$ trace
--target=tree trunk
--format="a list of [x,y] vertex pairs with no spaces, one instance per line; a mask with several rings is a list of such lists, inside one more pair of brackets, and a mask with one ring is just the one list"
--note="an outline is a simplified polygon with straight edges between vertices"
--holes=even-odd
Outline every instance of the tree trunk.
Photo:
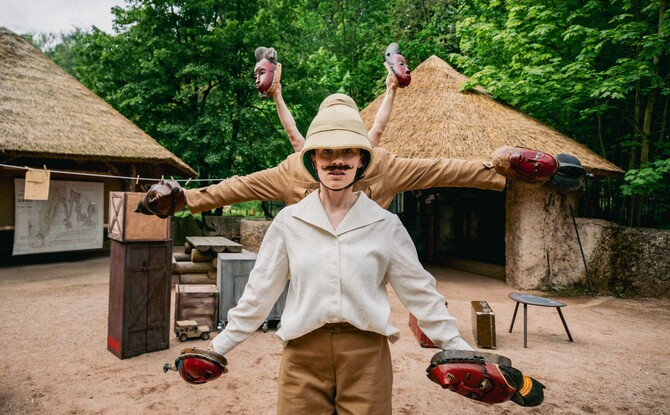
[[[637,139],[640,129],[640,96],[641,86],[639,81],[635,91],[634,112],[633,138],[634,144],[637,143]],[[634,213],[637,209],[637,197],[630,197],[629,202],[629,209],[627,222],[628,226],[633,226],[635,215]],[[633,144],[630,151],[628,167],[629,170],[636,168],[637,152],[637,147]]]
[[657,94],[655,90],[650,93],[650,94],[647,100],[647,104],[645,109],[643,125],[642,136],[640,151],[640,166],[641,166],[650,161],[649,158],[649,154],[650,138],[652,121],[653,115],[653,111]]
[[599,143],[601,150],[601,154],[603,158],[607,158],[607,156],[603,138],[602,129],[602,118],[601,114],[597,114],[597,131]]

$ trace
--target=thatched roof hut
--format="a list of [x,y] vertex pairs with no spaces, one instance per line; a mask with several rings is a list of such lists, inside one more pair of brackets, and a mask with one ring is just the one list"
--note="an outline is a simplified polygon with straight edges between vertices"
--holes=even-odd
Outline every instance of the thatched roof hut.
[[[567,153],[578,157],[586,169],[597,176],[620,176],[624,173],[622,169],[577,142],[516,109],[497,101],[483,91],[460,92],[460,85],[468,79],[438,57],[432,56],[412,70],[411,86],[398,91],[394,105],[394,109],[382,138],[382,145],[390,151],[403,157],[422,158],[452,158],[470,160],[488,160],[495,149],[507,145],[538,149],[550,154]],[[369,128],[373,123],[374,117],[384,97],[380,96],[361,111],[361,115]]]
[[42,160],[50,168],[61,166],[72,170],[72,165],[62,163],[70,160],[78,169],[95,171],[106,170],[128,174],[161,174],[193,177],[197,175],[194,170],[60,68],[23,38],[5,28],[0,27],[0,162],[22,165]]

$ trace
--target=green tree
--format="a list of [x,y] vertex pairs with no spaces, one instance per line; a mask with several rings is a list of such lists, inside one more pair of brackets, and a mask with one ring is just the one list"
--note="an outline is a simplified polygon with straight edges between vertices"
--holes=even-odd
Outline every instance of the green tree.
[[217,2],[202,0],[184,2],[135,0],[125,8],[117,7],[113,10],[118,34],[109,35],[94,29],[78,49],[81,59],[75,69],[81,81],[198,171],[201,178],[219,178],[261,169],[275,164],[285,156],[290,146],[268,123],[258,122],[257,106],[258,100],[252,77],[254,48],[262,43],[257,28],[258,1]]
[[76,76],[86,85],[198,171],[201,178],[218,178],[247,173],[274,165],[288,154],[290,147],[281,129],[271,100],[260,100],[253,86],[253,52],[257,46],[276,47],[283,66],[283,91],[302,132],[306,130],[321,101],[327,94],[340,91],[350,94],[363,107],[382,90],[385,71],[382,65],[389,24],[388,8],[383,1],[355,1],[265,0],[229,2],[206,0],[179,2],[172,0],[133,0],[125,7],[114,8],[116,34],[110,35],[95,29],[81,40],[75,50],[79,60],[73,65]]
[[[648,162],[670,158],[664,137],[667,117],[667,98],[670,93],[668,82],[668,27],[664,0],[647,2],[631,0],[606,1],[600,0],[548,3],[536,0],[491,1],[469,0],[462,9],[457,31],[461,38],[461,53],[453,57],[471,78],[468,88],[480,83],[496,97],[514,105],[586,144],[604,156],[629,169],[655,165]],[[630,224],[639,225],[643,196],[632,197],[627,214]],[[659,99],[664,99],[664,106],[655,105]]]

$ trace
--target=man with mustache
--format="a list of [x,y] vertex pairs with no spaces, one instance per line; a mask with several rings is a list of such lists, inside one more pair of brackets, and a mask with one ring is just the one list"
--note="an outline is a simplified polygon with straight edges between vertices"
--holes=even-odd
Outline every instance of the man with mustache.
[[[438,347],[461,356],[474,356],[472,349],[460,336],[457,322],[444,306],[444,297],[435,290],[435,279],[422,267],[410,237],[398,217],[373,202],[362,192],[353,190],[355,183],[365,176],[375,157],[357,107],[351,98],[343,94],[333,94],[324,100],[309,128],[306,142],[299,156],[304,171],[318,183],[318,189],[296,204],[283,209],[272,222],[261,245],[256,262],[244,291],[236,306],[228,312],[228,325],[209,345],[211,351],[223,356],[249,338],[260,326],[287,285],[288,292],[277,335],[284,345],[278,377],[277,414],[392,414],[393,369],[389,344],[399,340],[399,331],[391,322],[387,284],[391,285],[403,304],[418,320],[422,328]],[[500,389],[500,396],[489,403],[499,403],[519,395],[516,402],[525,406],[523,382],[507,378],[504,371],[512,370],[528,382],[527,389],[534,391],[537,397],[531,406],[541,404],[543,385],[513,368],[505,368],[490,364],[482,374],[488,378],[475,389],[483,395],[474,399],[487,402],[489,392],[497,392],[491,385]],[[434,364],[440,369],[456,371],[461,363],[439,361]],[[440,371],[432,370],[433,379],[440,384]],[[470,390],[465,396],[473,397]]]

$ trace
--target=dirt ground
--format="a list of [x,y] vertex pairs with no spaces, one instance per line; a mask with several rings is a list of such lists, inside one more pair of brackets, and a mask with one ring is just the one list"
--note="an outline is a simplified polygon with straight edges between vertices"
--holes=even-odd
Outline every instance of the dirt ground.
[[[106,350],[109,284],[109,257],[97,256],[81,260],[18,266],[0,266],[0,412],[4,414],[274,414],[277,372],[282,350],[271,329],[267,334],[260,331],[228,355],[230,372],[214,382],[196,386],[187,384],[174,372],[162,373],[162,364],[172,361],[184,345],[206,347],[207,342],[199,340],[182,343],[171,334],[170,349],[121,360]],[[562,310],[575,342],[569,342],[556,310],[551,308],[529,307],[528,326],[528,349],[523,347],[523,315],[521,307],[513,332],[508,332],[515,303],[507,297],[513,290],[502,281],[444,268],[428,268],[438,279],[438,289],[448,298],[450,310],[459,320],[463,338],[474,345],[471,324],[471,300],[486,300],[496,313],[498,353],[511,358],[514,365],[546,384],[545,402],[537,408],[523,408],[511,402],[493,406],[475,402],[441,389],[425,377],[425,369],[436,350],[420,348],[407,324],[408,314],[391,291],[394,324],[401,329],[402,339],[390,347],[394,360],[394,384],[393,405],[395,414],[670,414],[670,335],[670,299],[623,299],[601,296],[559,298],[568,305]]]

